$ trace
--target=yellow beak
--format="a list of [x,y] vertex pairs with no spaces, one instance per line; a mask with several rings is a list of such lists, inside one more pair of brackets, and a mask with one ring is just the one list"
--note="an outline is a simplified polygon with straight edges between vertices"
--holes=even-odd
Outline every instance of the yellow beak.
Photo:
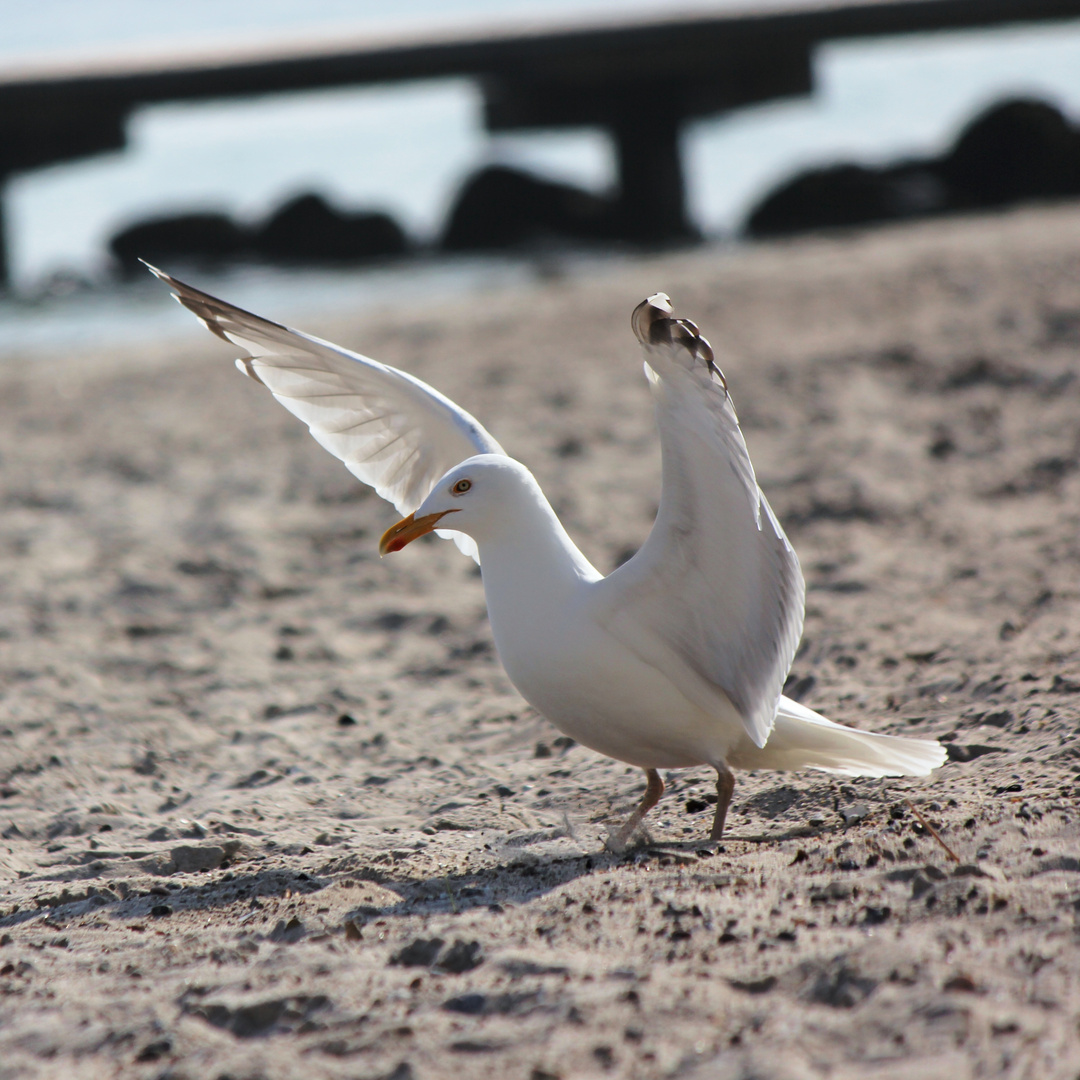
[[418,520],[414,514],[410,514],[389,528],[382,536],[379,545],[380,556],[398,551],[417,538],[433,531],[440,519],[456,509],[421,516]]

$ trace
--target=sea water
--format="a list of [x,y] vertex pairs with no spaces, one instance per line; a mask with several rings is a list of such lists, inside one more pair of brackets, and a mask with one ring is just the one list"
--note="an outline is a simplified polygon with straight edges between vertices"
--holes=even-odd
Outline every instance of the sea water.
[[[437,82],[301,93],[247,100],[155,106],[132,116],[125,150],[16,176],[6,187],[6,205],[15,297],[0,302],[0,355],[85,342],[94,344],[183,329],[181,315],[149,287],[111,287],[105,250],[109,236],[142,217],[193,210],[219,210],[255,222],[294,193],[317,190],[344,208],[386,210],[420,243],[436,238],[459,185],[484,163],[505,162],[600,191],[614,182],[613,150],[604,132],[587,130],[492,136],[483,131],[479,90],[466,79]],[[770,103],[686,125],[683,136],[690,214],[708,237],[735,236],[748,210],[766,190],[800,168],[841,159],[878,163],[894,157],[940,153],[978,110],[1005,96],[1026,95],[1049,99],[1076,119],[1080,116],[1080,22],[828,44],[816,53],[814,96]],[[425,33],[456,26],[517,25],[531,17],[607,16],[666,10],[652,0],[398,0],[393,6],[364,0],[186,0],[184,5],[147,4],[144,0],[38,0],[33,4],[6,4],[0,64],[23,65],[33,57],[177,49],[391,30]],[[514,285],[538,272],[534,260],[450,259],[346,271],[241,268],[203,278],[202,284],[259,311],[294,322],[327,311]],[[791,0],[715,0],[698,10],[775,6]]]

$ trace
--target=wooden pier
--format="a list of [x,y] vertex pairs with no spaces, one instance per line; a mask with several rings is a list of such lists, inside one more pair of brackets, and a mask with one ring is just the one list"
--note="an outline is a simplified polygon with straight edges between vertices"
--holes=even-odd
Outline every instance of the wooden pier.
[[[682,122],[775,98],[813,93],[813,52],[821,42],[1080,18],[1080,0],[795,0],[763,7],[748,0],[742,9],[535,22],[485,31],[463,30],[425,36],[365,36],[259,48],[160,54],[149,60],[107,55],[90,62],[12,66],[0,74],[0,186],[11,174],[125,147],[128,117],[139,108],[157,103],[259,96],[329,87],[468,77],[482,88],[488,130],[599,126],[611,132],[617,151],[622,215],[630,240],[656,243],[693,234],[685,212],[679,133]],[[0,201],[0,286],[7,280]]]

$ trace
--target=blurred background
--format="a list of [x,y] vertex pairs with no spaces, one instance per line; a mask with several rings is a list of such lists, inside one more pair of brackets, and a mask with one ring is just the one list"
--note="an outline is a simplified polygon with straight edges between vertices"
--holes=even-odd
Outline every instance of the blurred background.
[[[123,274],[132,250],[163,259],[168,270],[194,269],[199,284],[254,309],[296,323],[330,310],[500,286],[634,254],[625,235],[578,227],[583,217],[602,222],[619,171],[610,132],[589,127],[494,133],[484,130],[482,89],[471,79],[455,78],[146,106],[129,115],[125,148],[10,174],[4,190],[10,288],[0,303],[0,354],[92,341],[96,344],[186,327],[147,278]],[[1026,25],[823,44],[812,53],[814,91],[686,121],[680,134],[689,232],[669,242],[737,243],[745,238],[1080,194],[1080,19]],[[531,27],[549,22],[799,6],[799,0],[720,0],[692,5],[622,0],[188,0],[182,5],[148,4],[143,0],[39,0],[5,5],[0,74],[10,79],[38,65],[119,56],[145,63],[170,52],[326,41],[369,33],[412,36]],[[566,229],[464,240],[451,229],[472,182],[479,205],[526,177],[542,182],[524,200],[570,199]],[[1060,170],[1033,190],[1007,186],[998,195],[972,194],[956,177],[985,169],[985,153],[1010,138],[1025,160],[1055,146]],[[144,232],[170,220],[187,238],[202,228],[209,251],[170,258],[169,234]],[[296,251],[289,243],[320,228],[331,243],[355,235],[357,251]]]

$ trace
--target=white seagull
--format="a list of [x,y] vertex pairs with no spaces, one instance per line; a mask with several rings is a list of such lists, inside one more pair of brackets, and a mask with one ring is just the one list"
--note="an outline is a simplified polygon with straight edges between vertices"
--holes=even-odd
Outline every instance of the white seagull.
[[658,770],[707,765],[719,774],[711,840],[720,839],[734,788],[733,768],[812,769],[847,776],[925,776],[946,760],[940,743],[870,733],[841,726],[781,694],[804,624],[804,584],[796,555],[757,482],[727,386],[708,343],[691,321],[674,317],[668,296],[658,292],[636,307],[630,322],[644,349],[662,447],[662,494],[656,522],[641,550],[605,578],[570,539],[529,469],[509,456],[474,418],[436,390],[404,372],[240,309],[149,267],[213,333],[248,353],[235,363],[306,424],[316,440],[406,516],[382,536],[380,553],[392,552],[433,530],[479,560],[495,646],[507,673],[524,698],[566,735],[601,753],[645,770],[646,793],[630,817],[608,840],[614,850],[623,849],[665,789]]

